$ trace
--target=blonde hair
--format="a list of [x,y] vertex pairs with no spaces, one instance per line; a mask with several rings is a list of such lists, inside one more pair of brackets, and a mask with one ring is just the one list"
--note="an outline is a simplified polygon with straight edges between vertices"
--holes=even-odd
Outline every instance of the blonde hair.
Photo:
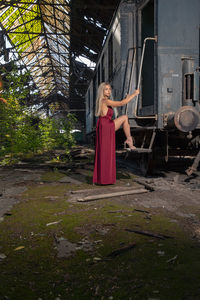
[[110,85],[109,86],[111,85],[107,82],[102,82],[99,86],[98,88],[96,102],[95,115],[96,117],[100,116],[101,112],[102,101],[104,97],[104,90],[105,86],[106,86]]

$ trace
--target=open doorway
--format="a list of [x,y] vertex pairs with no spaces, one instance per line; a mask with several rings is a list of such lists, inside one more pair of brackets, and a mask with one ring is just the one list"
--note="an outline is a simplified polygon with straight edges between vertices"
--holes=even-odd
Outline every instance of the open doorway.
[[[154,51],[154,41],[147,41],[145,51],[142,70],[141,83],[141,92],[142,98],[140,104],[140,115],[148,115],[154,113],[154,78]],[[141,11],[141,41],[142,47],[145,37],[154,37],[155,33],[154,32],[154,0],[150,0],[144,7]]]

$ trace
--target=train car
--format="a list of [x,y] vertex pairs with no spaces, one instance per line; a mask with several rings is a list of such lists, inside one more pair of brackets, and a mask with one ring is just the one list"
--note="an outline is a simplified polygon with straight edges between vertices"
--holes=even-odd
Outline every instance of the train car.
[[[160,155],[167,161],[170,155],[180,156],[185,155],[196,156],[194,163],[187,171],[189,176],[197,167],[200,159],[200,87],[199,83],[200,75],[200,0],[131,0],[121,2],[115,14],[97,63],[95,73],[86,94],[86,131],[88,136],[93,133],[96,125],[96,119],[94,114],[96,93],[99,83],[106,81],[110,82],[113,89],[113,99],[119,101],[139,87],[140,95],[126,106],[115,111],[115,117],[124,114],[128,115],[132,133],[137,149],[131,152],[140,155],[144,171],[148,171],[152,161]],[[120,131],[117,137],[117,147],[121,143]]]

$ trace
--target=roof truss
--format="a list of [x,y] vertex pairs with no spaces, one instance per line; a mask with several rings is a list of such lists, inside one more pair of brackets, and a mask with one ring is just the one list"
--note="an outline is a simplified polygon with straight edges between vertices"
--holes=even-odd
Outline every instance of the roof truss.
[[15,1],[8,1],[2,0],[0,6],[0,24],[3,34],[7,36],[12,46],[11,47],[10,52],[17,53],[30,72],[42,97],[46,97],[52,93],[59,92],[62,86],[62,92],[67,98],[69,95],[69,71],[70,21],[70,8],[68,0],[37,0]]

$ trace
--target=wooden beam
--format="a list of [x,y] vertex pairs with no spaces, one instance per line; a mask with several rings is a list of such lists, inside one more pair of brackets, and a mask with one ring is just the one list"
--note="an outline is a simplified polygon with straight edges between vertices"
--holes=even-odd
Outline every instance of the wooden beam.
[[135,189],[131,190],[125,191],[110,193],[102,194],[87,196],[83,198],[78,198],[77,201],[80,202],[86,202],[96,200],[108,198],[120,196],[130,195],[132,194],[145,193],[149,192],[145,189]]

